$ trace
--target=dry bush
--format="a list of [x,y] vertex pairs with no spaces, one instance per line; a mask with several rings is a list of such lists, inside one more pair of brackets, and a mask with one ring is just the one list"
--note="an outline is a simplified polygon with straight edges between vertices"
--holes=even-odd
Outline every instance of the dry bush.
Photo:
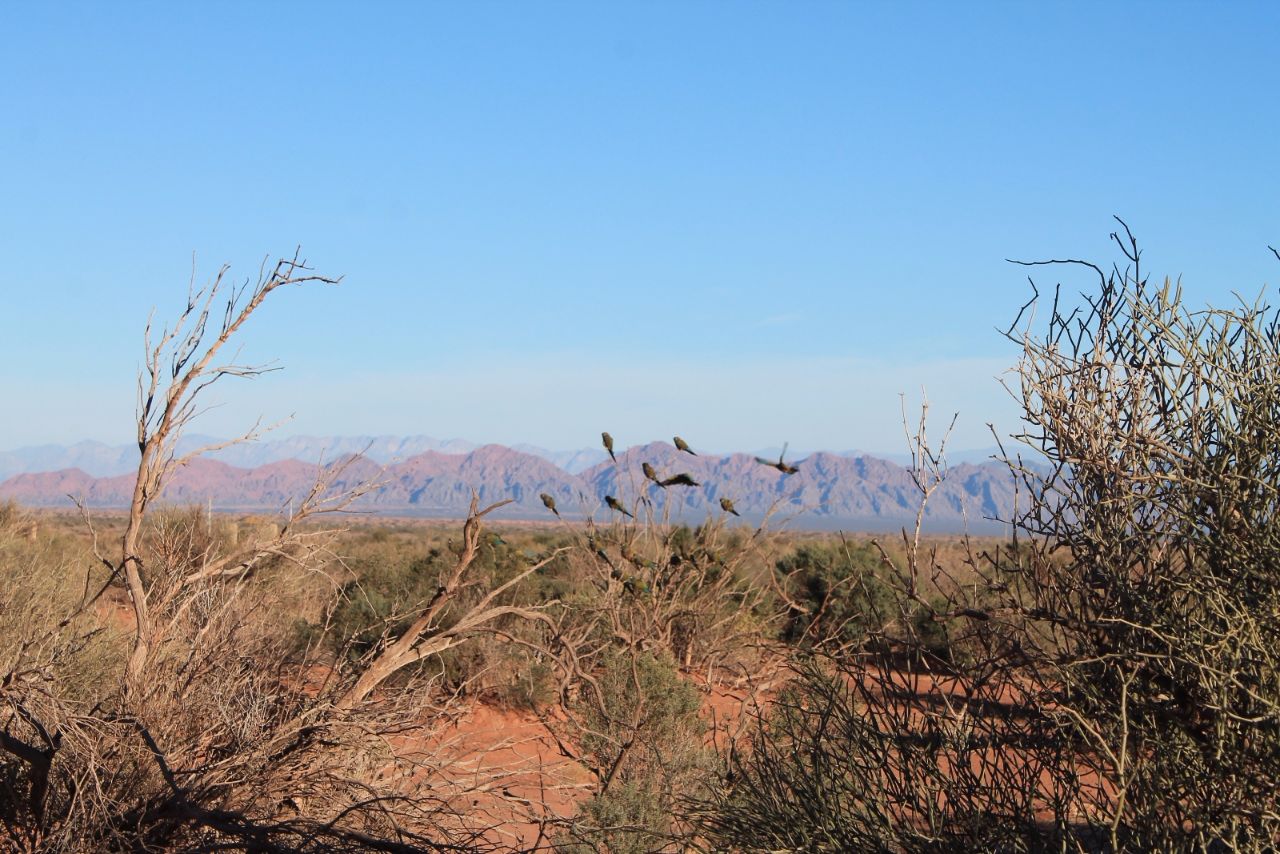
[[[403,632],[419,608],[433,595],[457,559],[455,544],[443,535],[393,538],[384,531],[342,543],[341,574],[348,577],[335,592],[325,612],[301,627],[304,638],[321,632],[333,649],[345,657],[356,661]],[[508,707],[538,709],[555,701],[558,672],[547,650],[537,647],[552,636],[544,623],[528,621],[515,614],[494,619],[484,633],[417,666],[417,672],[439,675],[442,687]],[[488,591],[507,582],[529,564],[551,559],[539,570],[499,598],[499,604],[532,607],[554,602],[569,588],[567,555],[554,556],[556,551],[570,542],[564,536],[532,538],[507,532],[505,536],[492,532],[482,537],[467,585],[454,596],[457,609],[472,608]]]
[[1280,525],[1280,316],[1260,301],[1223,309],[1189,310],[1169,280],[1156,287],[1144,276],[1137,244],[1127,230],[1115,236],[1126,263],[1106,274],[1097,268],[1098,288],[1078,310],[1064,310],[1057,297],[1042,327],[1012,334],[1025,347],[1019,377],[1028,431],[1022,438],[1048,467],[1017,466],[1032,501],[1015,521],[1026,546],[1008,569],[1025,580],[1015,601],[1025,637],[1035,640],[1037,676],[1055,696],[1054,718],[1078,738],[1092,773],[1106,781],[1086,802],[1090,820],[1106,829],[1112,846],[1148,850],[1271,850],[1280,838],[1280,802],[1273,782],[1280,778],[1280,661],[1274,640],[1280,630]]
[[[263,268],[257,280],[227,288],[224,268],[207,289],[193,289],[176,325],[148,338],[137,420],[140,460],[131,504],[117,539],[83,511],[92,565],[60,564],[9,548],[23,522],[15,508],[4,508],[6,616],[0,628],[10,643],[0,671],[0,832],[7,847],[31,851],[150,850],[479,850],[506,847],[478,798],[507,797],[502,768],[461,778],[447,753],[427,748],[454,717],[462,693],[508,683],[511,696],[539,709],[566,753],[581,761],[596,781],[583,821],[560,821],[564,839],[650,850],[656,838],[679,845],[669,816],[674,797],[703,777],[699,693],[677,671],[696,671],[708,682],[745,675],[760,658],[750,642],[777,617],[768,593],[749,583],[748,564],[766,565],[767,535],[746,536],[713,519],[693,531],[648,511],[639,524],[594,525],[520,552],[485,530],[486,516],[503,504],[473,505],[456,538],[412,564],[409,580],[351,572],[332,548],[337,531],[324,521],[349,510],[375,482],[338,491],[350,459],[324,468],[310,493],[259,526],[227,522],[195,509],[163,508],[156,503],[172,473],[202,451],[179,455],[177,441],[198,410],[199,394],[223,377],[254,377],[263,369],[220,361],[220,353],[272,293],[287,286],[332,281],[315,275],[296,256]],[[510,798],[549,832],[547,806]]]
[[430,778],[439,757],[397,750],[396,740],[446,722],[451,695],[411,666],[442,655],[505,617],[551,622],[539,609],[504,605],[502,595],[546,564],[525,564],[508,580],[464,601],[489,508],[472,507],[450,566],[404,627],[354,662],[324,654],[324,642],[297,645],[277,618],[288,592],[332,581],[316,570],[328,561],[333,530],[317,523],[352,506],[373,483],[342,492],[333,489],[349,461],[326,467],[311,491],[271,524],[244,531],[229,529],[191,511],[152,512],[170,475],[195,455],[175,452],[182,432],[199,411],[200,394],[220,378],[254,376],[263,369],[220,361],[222,350],[273,292],[289,286],[333,281],[313,274],[296,255],[263,268],[257,279],[230,287],[222,269],[208,288],[193,289],[177,322],[153,339],[150,326],[139,390],[137,479],[117,549],[108,546],[86,511],[93,566],[63,555],[51,557],[12,532],[22,523],[18,511],[6,506],[0,536],[0,606],[0,845],[19,851],[187,850],[478,850],[488,828],[460,808],[466,788],[405,785],[406,779]]
[[[1108,273],[1088,263],[1099,283],[1078,308],[1067,309],[1056,291],[1046,319],[1036,325],[1030,302],[1008,334],[1024,351],[1017,373],[1025,423],[1024,454],[1007,458],[1021,494],[1010,545],[986,551],[969,550],[962,566],[945,566],[909,532],[904,533],[905,566],[892,568],[898,614],[862,648],[800,665],[793,688],[730,759],[726,786],[690,806],[712,848],[805,850],[958,851],[1271,851],[1280,839],[1280,671],[1274,641],[1280,628],[1280,444],[1280,315],[1258,302],[1192,312],[1170,282],[1156,288],[1143,276],[1137,244],[1127,230],[1115,238],[1126,260]],[[922,428],[913,450],[922,506],[946,471],[941,452],[931,453]],[[923,627],[946,626],[946,656],[932,654]]]
[[[710,519],[696,530],[676,525],[649,504],[648,509],[635,520],[561,527],[557,532],[529,537],[488,535],[477,542],[474,574],[439,617],[439,629],[449,632],[475,606],[508,609],[471,633],[467,645],[452,645],[424,666],[457,688],[535,713],[558,750],[588,775],[577,815],[555,815],[543,805],[531,804],[527,818],[571,850],[678,850],[687,828],[672,819],[677,795],[700,786],[713,773],[705,747],[699,683],[740,679],[760,661],[757,639],[776,616],[776,606],[746,577],[773,540],[761,532],[754,537],[727,529],[722,520]],[[373,655],[383,649],[424,596],[431,596],[451,570],[448,544],[406,562],[402,569],[371,568],[342,591],[338,611],[356,619],[345,623]],[[521,569],[533,560],[538,569],[531,574]]]
[[[848,550],[846,569],[834,574],[835,581],[856,582],[825,588],[811,617],[830,614],[840,632],[815,635],[819,643],[797,648],[788,684],[757,716],[746,736],[728,748],[720,786],[685,801],[685,812],[705,850],[953,852],[1057,850],[1085,839],[1054,817],[1069,814],[1074,792],[1059,772],[1070,765],[1070,742],[1036,710],[1041,695],[1019,677],[1006,630],[977,604],[991,602],[992,590],[975,590],[977,558],[970,548],[959,565],[941,560],[939,545],[923,541],[920,523],[904,533],[898,562],[875,540],[880,571],[874,572]],[[922,521],[927,501],[947,474],[942,449],[931,449],[922,420],[912,445]]]
[[[781,603],[754,579],[766,576],[778,544],[777,536],[730,529],[717,517],[696,528],[670,524],[658,511],[632,519],[531,535],[508,531],[480,538],[470,583],[459,591],[453,603],[464,611],[516,576],[531,559],[543,564],[537,572],[505,590],[495,602],[518,609],[538,607],[547,621],[498,617],[462,644],[401,673],[429,674],[465,694],[537,714],[559,751],[588,774],[577,814],[565,816],[532,805],[527,819],[545,824],[546,835],[568,850],[654,851],[682,849],[691,830],[677,815],[678,798],[703,788],[717,773],[703,711],[704,691],[728,683],[751,685],[768,652],[777,650],[770,638],[781,618]],[[358,659],[376,653],[404,630],[405,620],[439,589],[442,576],[452,571],[457,544],[445,540],[418,552],[397,537],[361,538],[343,550],[345,563],[356,576],[337,593],[328,638]],[[455,626],[458,617],[445,610],[439,626]]]
[[[502,590],[493,603],[516,611],[492,620],[462,644],[404,671],[441,677],[441,685],[537,714],[562,753],[591,775],[579,814],[541,819],[561,844],[575,850],[679,850],[688,828],[674,816],[677,797],[702,787],[716,772],[706,747],[707,725],[701,718],[703,691],[728,683],[751,685],[772,646],[770,638],[781,618],[781,602],[758,579],[767,577],[779,540],[775,535],[729,528],[722,518],[709,518],[697,528],[671,524],[663,507],[637,500],[638,519],[560,527],[554,533],[486,535],[479,540],[469,583],[458,589],[451,608],[440,612],[440,628],[447,628],[494,591]],[[451,573],[458,545],[449,540],[414,553],[393,537],[361,542],[346,550],[345,563],[356,575],[335,597],[328,637],[357,659],[377,654],[404,631],[406,623],[441,586],[441,578]],[[531,560],[541,565],[537,572],[508,585]],[[515,613],[534,607],[547,619],[526,620]]]

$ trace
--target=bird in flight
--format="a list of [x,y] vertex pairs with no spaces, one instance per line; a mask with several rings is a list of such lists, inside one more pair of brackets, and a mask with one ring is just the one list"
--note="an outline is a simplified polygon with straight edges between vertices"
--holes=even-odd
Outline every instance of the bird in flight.
[[614,453],[614,444],[613,437],[607,432],[601,432],[603,445],[612,460],[616,465],[616,457]]
[[798,465],[791,465],[784,462],[784,459],[788,444],[784,444],[783,448],[776,462],[772,460],[759,457],[755,458],[758,463],[769,466],[776,469],[786,475],[796,474],[799,470]]
[[558,512],[554,498],[549,494],[545,493],[541,493],[540,498],[545,507],[558,516],[560,515]]
[[634,519],[634,515],[625,508],[617,499],[610,495],[605,495],[605,501],[608,507],[617,512]]
[[736,516],[740,516],[740,513],[736,509],[732,500],[727,497],[722,497],[718,500],[722,510]]
[[680,473],[657,483],[661,486],[666,487],[675,485],[696,487],[701,485],[691,477],[688,473]]
[[673,442],[678,451],[683,451],[695,456],[697,455],[690,447],[686,441],[679,436],[673,436]]

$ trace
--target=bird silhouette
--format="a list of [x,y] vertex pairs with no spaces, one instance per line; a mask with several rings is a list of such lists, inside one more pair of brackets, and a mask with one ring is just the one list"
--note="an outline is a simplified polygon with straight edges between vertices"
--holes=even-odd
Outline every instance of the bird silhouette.
[[736,516],[741,516],[736,509],[732,500],[726,497],[720,497],[719,503],[723,511],[730,513]]
[[666,487],[675,485],[696,487],[701,485],[687,473],[680,473],[657,483],[661,486]]
[[605,501],[608,507],[617,512],[629,517],[634,518],[634,515],[625,508],[617,499],[610,495],[605,495]]
[[693,452],[687,442],[679,436],[673,436],[673,442],[678,451],[686,452],[697,457],[697,453]]
[[549,494],[545,493],[541,493],[540,498],[545,507],[558,516],[560,515],[558,512],[554,498]]
[[660,479],[652,465],[648,462],[642,462],[642,471],[645,477],[656,484],[663,486]]
[[787,449],[787,445],[785,443],[777,461],[775,461],[759,457],[755,458],[758,463],[769,466],[776,469],[786,475],[796,474],[799,470],[798,466],[786,464],[783,459]]
[[615,464],[616,464],[616,457],[614,453],[614,444],[613,437],[607,432],[602,432],[602,442],[604,447]]

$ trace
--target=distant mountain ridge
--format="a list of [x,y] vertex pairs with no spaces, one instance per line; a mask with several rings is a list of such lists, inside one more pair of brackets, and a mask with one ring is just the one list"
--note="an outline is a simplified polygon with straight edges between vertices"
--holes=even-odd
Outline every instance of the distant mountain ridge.
[[[377,436],[293,436],[238,444],[210,453],[208,457],[240,468],[252,468],[270,463],[293,459],[314,463],[359,453],[382,464],[406,459],[430,451],[452,454],[467,454],[482,445],[459,438],[440,439],[424,435],[406,436],[381,435]],[[82,441],[74,444],[33,446],[0,452],[0,482],[16,474],[49,472],[77,468],[94,477],[110,477],[131,472],[136,468],[138,457],[136,444],[110,445],[95,441]],[[605,450],[595,447],[555,451],[528,444],[515,444],[511,449],[546,459],[571,474],[579,474],[608,458]],[[990,459],[996,448],[960,451],[948,457],[952,463],[979,463]],[[829,453],[845,457],[871,456],[901,464],[910,463],[907,454],[846,450]],[[184,452],[221,441],[213,437],[192,435],[183,438],[178,449]],[[775,458],[782,448],[769,446],[751,453]],[[804,457],[809,452],[791,451],[788,458]]]
[[[347,444],[328,446],[327,462],[287,459],[240,467],[222,459],[198,458],[174,474],[164,494],[166,503],[212,505],[222,510],[269,511],[284,509],[307,493],[323,466],[346,465],[333,487],[339,490],[376,476],[382,486],[362,499],[358,508],[379,513],[458,518],[466,512],[473,490],[486,502],[514,499],[498,516],[510,519],[551,519],[538,495],[552,494],[565,518],[608,518],[613,512],[602,506],[604,495],[614,495],[634,510],[643,497],[678,521],[700,521],[707,513],[720,514],[719,498],[729,496],[745,519],[754,522],[772,510],[801,528],[894,529],[913,520],[919,497],[908,470],[886,459],[818,452],[800,460],[797,474],[785,475],[745,454],[691,456],[659,441],[619,452],[617,465],[606,458],[575,473],[542,456],[502,445],[486,445],[459,452],[429,449],[391,463],[372,457],[375,444],[380,457],[415,447],[407,441],[365,442],[370,455],[352,454]],[[932,499],[926,519],[931,530],[988,533],[1001,527],[988,519],[1007,518],[1013,503],[1013,481],[1003,465],[959,463]],[[93,507],[126,507],[132,485],[132,473],[96,477],[78,466],[53,471],[20,473],[0,482],[0,499],[12,499],[31,506],[71,506],[71,494]],[[699,486],[661,488],[644,479],[642,462],[649,462],[664,477],[687,472]],[[111,461],[100,448],[89,449],[93,459]],[[299,453],[315,450],[314,445],[297,442]]]
[[[405,459],[430,451],[463,455],[478,448],[479,444],[462,439],[439,439],[425,435],[407,436],[382,435],[334,437],[295,436],[236,444],[208,454],[209,458],[242,468],[252,468],[270,463],[293,459],[309,462],[319,462],[353,454],[360,454],[382,464]],[[137,466],[138,452],[135,445],[109,445],[94,441],[84,441],[69,445],[35,446],[0,452],[0,482],[16,474],[45,472],[77,468],[95,477],[110,477],[131,472]],[[514,449],[544,458],[573,473],[583,470],[607,457],[603,449],[549,450],[523,443]],[[178,450],[185,452],[221,441],[209,436],[192,435],[183,437]]]

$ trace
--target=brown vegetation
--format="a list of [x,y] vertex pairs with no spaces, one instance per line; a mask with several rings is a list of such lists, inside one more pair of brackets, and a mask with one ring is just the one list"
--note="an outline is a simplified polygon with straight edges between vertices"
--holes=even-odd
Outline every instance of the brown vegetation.
[[1280,679],[1274,647],[1280,603],[1274,516],[1280,491],[1280,337],[1275,316],[1259,306],[1188,313],[1173,288],[1149,286],[1126,232],[1126,266],[1106,274],[1078,312],[1054,302],[1046,322],[1009,331],[1022,350],[1017,391],[1025,405],[1027,451],[1007,459],[1022,492],[1010,540],[924,537],[924,516],[951,474],[921,421],[912,438],[917,515],[898,540],[803,536],[727,525],[723,511],[694,527],[674,523],[663,493],[689,489],[663,471],[646,481],[620,452],[609,507],[584,520],[497,528],[477,495],[462,526],[398,523],[327,524],[378,482],[334,466],[282,517],[235,518],[156,504],[166,481],[185,462],[175,443],[208,383],[258,369],[218,363],[219,352],[272,292],[287,284],[323,282],[294,257],[265,270],[213,312],[224,277],[191,296],[177,326],[149,347],[139,400],[139,468],[127,514],[66,519],[0,506],[0,844],[15,851],[298,851],[361,850],[1182,851],[1273,850],[1280,832]]

